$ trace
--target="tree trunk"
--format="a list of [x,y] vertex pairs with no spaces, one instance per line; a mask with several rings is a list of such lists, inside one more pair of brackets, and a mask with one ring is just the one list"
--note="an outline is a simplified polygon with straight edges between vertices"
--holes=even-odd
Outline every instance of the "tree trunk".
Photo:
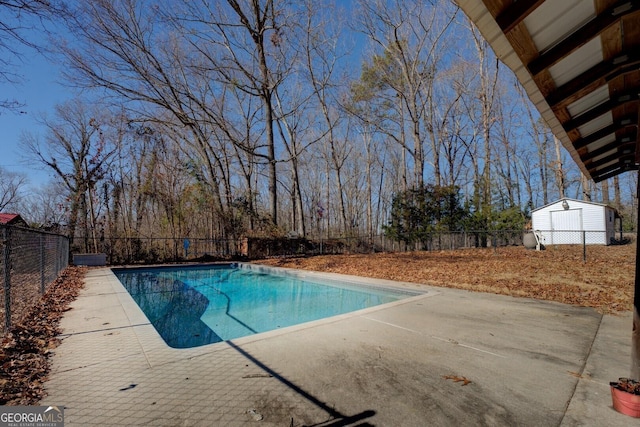
[[[304,211],[302,203],[302,194],[300,184],[299,173],[298,158],[294,157],[292,160],[292,169],[293,191],[293,212],[294,216],[293,221],[293,225],[296,229],[297,234],[302,237],[306,237],[306,233],[304,217]],[[294,145],[294,150],[298,149]]]
[[372,227],[373,220],[372,195],[372,180],[371,171],[373,166],[371,156],[371,136],[365,132],[364,136],[364,140],[366,152],[366,163],[367,167],[366,172],[366,180],[367,202],[367,209],[366,213],[367,217],[367,235],[368,241],[370,244],[373,236]]
[[273,113],[270,99],[265,98],[264,103],[266,110],[266,129],[268,149],[269,173],[269,183],[268,188],[270,196],[270,208],[271,218],[274,225],[278,226],[278,214],[277,209],[278,205],[277,184],[277,165],[275,153],[275,147],[273,127]]
[[337,190],[340,209],[340,216],[342,223],[342,231],[344,232],[348,229],[348,224],[345,205],[344,192],[342,180],[343,159],[338,159],[336,151],[334,146],[334,142],[331,141],[332,158],[334,165],[336,176]]
[[[402,191],[405,192],[408,190],[408,185],[407,154],[408,149],[406,141],[406,134],[404,126],[401,126],[400,132],[401,136],[400,135],[402,146]],[[405,118],[404,115],[404,108],[403,104],[401,100],[398,100],[399,104],[401,116],[401,123],[404,123]]]
[[610,200],[609,189],[608,180],[604,180],[601,182],[602,202],[603,204],[607,204],[607,206],[610,202]]
[[546,138],[543,138],[538,150],[538,157],[539,171],[541,182],[543,194],[543,205],[547,205],[549,203],[548,196],[548,182],[547,163],[547,159]]
[[563,165],[561,155],[560,142],[558,138],[554,136],[554,140],[556,159],[556,166],[555,171],[556,179],[556,183],[558,190],[560,199],[565,198],[565,189],[566,185],[565,183]]
[[[274,225],[278,226],[278,214],[277,209],[278,205],[277,184],[277,166],[275,150],[275,142],[273,125],[274,119],[274,110],[272,102],[273,87],[272,87],[269,69],[267,64],[263,32],[264,28],[259,28],[260,33],[253,36],[258,50],[260,71],[262,83],[261,92],[260,92],[265,110],[265,130],[267,141],[267,155],[269,175],[269,181],[268,188],[270,196],[270,212],[272,221]],[[260,18],[258,13],[256,12],[256,18]],[[254,7],[257,11],[260,8]]]
[[619,211],[622,209],[621,194],[619,175],[615,175],[613,179],[614,193],[614,207]]
[[330,201],[330,164],[327,160],[326,169],[326,198],[325,214],[323,218],[326,218],[326,238],[328,239],[330,236],[330,221],[331,213],[330,208],[331,210]]
[[582,186],[583,200],[586,201],[591,201],[591,185],[589,180],[582,172],[581,175],[581,180]]
[[[414,168],[415,180],[416,188],[423,188],[424,184],[424,150],[423,145],[421,140],[420,129],[420,124],[416,117],[412,117],[413,121],[412,125],[413,129],[412,135],[413,139],[414,149]],[[413,109],[414,107],[414,112],[418,109],[414,102]]]

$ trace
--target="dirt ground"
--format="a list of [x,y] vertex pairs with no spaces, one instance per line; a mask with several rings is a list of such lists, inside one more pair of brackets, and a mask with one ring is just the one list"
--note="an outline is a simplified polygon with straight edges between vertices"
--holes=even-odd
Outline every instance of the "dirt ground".
[[632,309],[635,271],[635,243],[618,246],[586,246],[586,263],[582,246],[565,245],[550,247],[542,251],[528,250],[523,247],[468,249],[449,251],[339,255],[330,255],[301,258],[278,258],[263,260],[256,263],[275,266],[338,273],[461,289],[553,301],[569,304],[592,307],[603,313],[613,313]]

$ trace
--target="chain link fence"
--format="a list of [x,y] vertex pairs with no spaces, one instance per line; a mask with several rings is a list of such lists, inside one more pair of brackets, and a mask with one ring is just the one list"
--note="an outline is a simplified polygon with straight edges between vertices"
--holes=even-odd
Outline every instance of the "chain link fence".
[[[231,259],[243,256],[243,239],[218,239],[193,237],[165,238],[155,238],[134,237],[130,238],[108,238],[94,242],[98,252],[106,255],[107,263],[113,265],[136,264],[154,264],[187,260],[194,261],[206,261],[214,259]],[[82,239],[76,239],[72,248],[83,247]]]
[[[474,231],[450,233],[434,233],[417,242],[398,242],[384,235],[320,238],[266,238],[216,239],[193,237],[161,238],[110,238],[97,241],[94,245],[98,252],[106,255],[107,263],[113,265],[138,264],[152,264],[187,261],[229,260],[246,258],[253,259],[266,257],[385,252],[400,252],[420,250],[450,250],[475,247],[494,247],[522,245],[523,231]],[[82,247],[81,238],[71,247]]]
[[[150,264],[186,261],[209,261],[219,259],[261,258],[265,257],[386,252],[399,252],[421,250],[452,250],[466,248],[492,248],[523,245],[523,230],[504,230],[500,231],[473,231],[436,233],[426,236],[419,242],[399,242],[382,235],[326,238],[216,239],[191,237],[169,238],[136,238],[102,239],[96,246],[99,252],[106,254],[107,263],[112,265],[133,264]],[[0,296],[0,311],[2,318],[0,333],[4,332],[45,292],[46,288],[69,263],[69,240],[65,236],[19,227],[0,225],[0,282],[2,289]],[[592,244],[628,244],[628,239],[620,235],[618,239],[603,231],[536,230],[541,246],[564,245],[583,245],[586,261],[586,247]]]
[[26,310],[36,302],[58,275],[60,271],[67,267],[69,258],[69,242],[67,237],[51,233],[19,227],[0,225],[0,282],[2,289],[0,296],[0,312],[2,316],[2,323],[0,327],[0,334],[6,332],[12,324],[22,317]]
[[595,244],[604,245],[624,243],[624,238],[611,231],[599,231],[591,230],[587,231],[573,230],[535,230],[540,237],[541,243],[548,246],[557,245],[590,245]]
[[[273,238],[216,239],[193,237],[161,238],[131,238],[103,239],[95,245],[99,253],[105,254],[107,263],[111,265],[140,264],[155,264],[187,261],[191,262],[221,260],[256,259],[268,257],[387,252],[402,252],[422,250],[433,251],[462,249],[467,248],[496,248],[508,246],[522,246],[528,233],[520,230],[435,232],[415,242],[404,242],[391,239],[383,234],[346,237]],[[542,247],[561,245],[582,245],[585,250],[590,245],[621,244],[628,243],[628,239],[621,236],[614,238],[611,232],[599,231],[588,231],[536,230]],[[535,240],[532,248],[536,247]]]

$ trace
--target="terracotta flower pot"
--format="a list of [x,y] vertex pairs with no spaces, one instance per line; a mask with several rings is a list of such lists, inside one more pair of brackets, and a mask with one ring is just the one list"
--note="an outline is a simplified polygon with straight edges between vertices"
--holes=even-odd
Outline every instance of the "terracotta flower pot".
[[610,385],[614,409],[626,415],[633,417],[640,418],[640,394],[637,394],[640,389],[640,383],[635,381],[624,378],[620,378],[618,382],[611,382]]

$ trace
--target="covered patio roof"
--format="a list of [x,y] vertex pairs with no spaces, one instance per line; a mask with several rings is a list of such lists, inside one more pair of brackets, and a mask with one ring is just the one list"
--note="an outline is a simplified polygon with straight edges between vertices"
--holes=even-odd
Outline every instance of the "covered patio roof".
[[513,71],[555,136],[559,139],[586,176],[598,182],[630,170],[637,170],[640,162],[639,138],[640,68],[640,0],[456,0],[460,7],[475,24],[501,60]]

